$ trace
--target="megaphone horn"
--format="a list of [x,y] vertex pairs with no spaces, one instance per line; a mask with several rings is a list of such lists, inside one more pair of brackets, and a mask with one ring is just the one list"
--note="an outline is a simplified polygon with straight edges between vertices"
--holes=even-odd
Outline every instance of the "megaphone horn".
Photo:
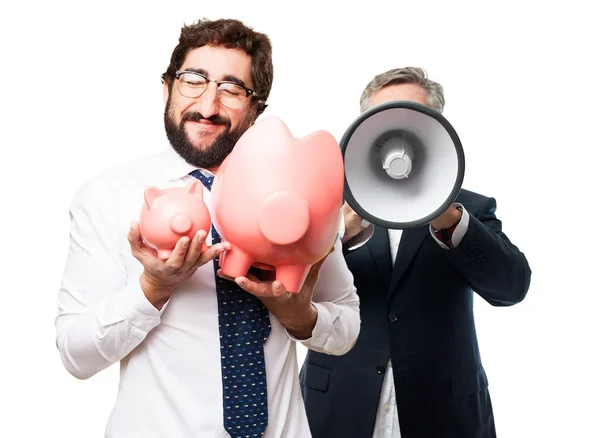
[[464,152],[458,135],[446,118],[430,107],[412,101],[391,101],[374,106],[363,113],[348,127],[341,140],[345,176],[344,197],[352,209],[364,219],[362,226],[372,223],[389,229],[410,229],[426,225],[438,217],[456,200],[463,181],[465,165]]

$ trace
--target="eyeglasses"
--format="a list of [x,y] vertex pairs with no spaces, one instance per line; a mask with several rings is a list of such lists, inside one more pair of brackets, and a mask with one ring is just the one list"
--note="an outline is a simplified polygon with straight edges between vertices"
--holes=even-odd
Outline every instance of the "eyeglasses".
[[210,82],[215,82],[217,85],[217,97],[222,104],[233,109],[241,107],[249,96],[256,99],[258,96],[256,92],[248,88],[236,83],[228,81],[221,81],[211,80],[197,72],[183,70],[175,72],[175,76],[179,92],[184,96],[190,98],[199,98],[207,88]]

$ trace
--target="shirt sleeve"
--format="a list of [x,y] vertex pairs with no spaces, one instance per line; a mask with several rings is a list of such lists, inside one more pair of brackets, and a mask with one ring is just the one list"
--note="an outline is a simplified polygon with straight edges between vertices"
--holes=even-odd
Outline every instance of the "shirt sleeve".
[[359,298],[353,281],[353,277],[345,262],[342,252],[341,239],[336,239],[334,252],[329,255],[321,267],[319,278],[313,298],[313,303],[317,311],[317,320],[310,339],[298,340],[288,332],[288,336],[308,348],[315,351],[335,355],[342,355],[349,351],[355,343],[359,333],[360,327]]
[[112,221],[110,196],[103,196],[99,181],[89,181],[77,192],[70,209],[70,243],[65,267],[57,299],[58,313],[55,321],[56,331],[56,343],[64,365],[71,374],[80,379],[86,379],[123,358],[133,350],[159,322],[166,305],[159,312],[146,298],[139,283],[139,278],[129,278],[116,237],[118,233]]

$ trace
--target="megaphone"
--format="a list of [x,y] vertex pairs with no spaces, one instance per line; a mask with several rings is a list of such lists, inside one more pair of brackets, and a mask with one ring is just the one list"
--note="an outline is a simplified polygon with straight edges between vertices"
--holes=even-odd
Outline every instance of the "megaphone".
[[344,163],[344,198],[351,208],[366,221],[389,229],[408,229],[420,227],[429,223],[438,217],[456,200],[463,181],[465,165],[464,152],[458,135],[446,118],[430,107],[411,101],[390,101],[372,107],[360,115],[347,129],[340,142]]

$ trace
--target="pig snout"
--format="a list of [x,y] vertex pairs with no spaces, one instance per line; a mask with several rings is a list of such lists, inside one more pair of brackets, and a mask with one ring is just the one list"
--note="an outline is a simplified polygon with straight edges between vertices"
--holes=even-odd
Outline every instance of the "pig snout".
[[262,205],[259,214],[259,226],[262,233],[268,240],[276,244],[283,245],[291,244],[301,239],[309,228],[310,220],[309,208],[306,200],[297,194],[289,191],[280,191],[269,195]]
[[170,223],[169,223],[171,230],[175,233],[179,235],[184,235],[188,233],[191,229],[193,224],[191,218],[187,214],[183,213],[177,213],[170,218]]

